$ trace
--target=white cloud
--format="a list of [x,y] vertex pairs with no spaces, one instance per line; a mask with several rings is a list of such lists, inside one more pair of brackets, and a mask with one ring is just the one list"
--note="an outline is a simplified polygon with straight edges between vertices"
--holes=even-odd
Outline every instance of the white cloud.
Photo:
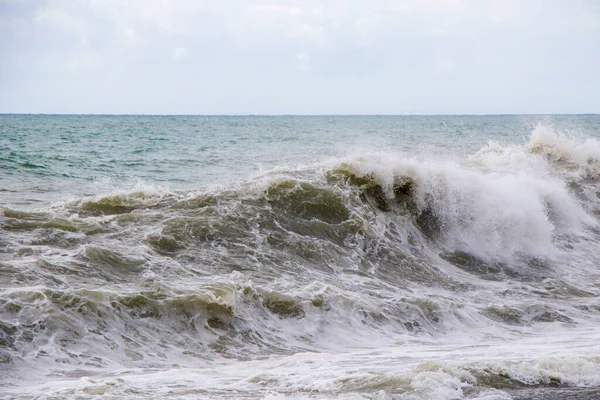
[[[533,112],[538,105],[546,111],[554,101],[537,93],[555,92],[564,106],[563,110],[600,110],[600,84],[596,71],[600,70],[600,7],[593,1],[566,2],[559,0],[385,0],[366,2],[355,0],[304,1],[232,0],[225,2],[206,0],[48,0],[23,2],[3,2],[0,17],[0,58],[12,61],[0,64],[0,111],[60,111],[62,107],[81,108],[80,112],[94,112],[96,105],[103,104],[114,112],[127,112],[134,103],[138,112],[169,112],[164,107],[183,112],[326,112],[474,112],[514,106],[514,112]],[[61,90],[70,87],[74,94],[85,87],[94,100],[58,100],[50,95]],[[484,99],[458,98],[455,93],[485,91],[497,93]],[[160,96],[128,98],[146,90],[164,94]],[[36,104],[37,109],[15,110],[14,104]],[[169,99],[172,88],[178,88],[176,97]],[[169,76],[169,84],[155,77]],[[47,90],[23,89],[37,86]],[[318,104],[329,109],[314,110]],[[571,94],[575,87],[580,88],[575,96]]]

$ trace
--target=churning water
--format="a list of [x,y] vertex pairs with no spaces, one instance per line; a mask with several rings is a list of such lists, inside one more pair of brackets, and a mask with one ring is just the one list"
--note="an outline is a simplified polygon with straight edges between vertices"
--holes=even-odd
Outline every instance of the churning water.
[[0,127],[0,395],[13,398],[274,399],[592,399],[600,397],[600,125],[600,116],[266,117],[2,116]]

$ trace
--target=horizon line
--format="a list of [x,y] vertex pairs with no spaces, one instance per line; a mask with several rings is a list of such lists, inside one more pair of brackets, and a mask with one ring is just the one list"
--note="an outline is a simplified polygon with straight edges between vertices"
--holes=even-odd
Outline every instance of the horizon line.
[[389,114],[385,113],[379,114],[286,114],[255,114],[251,113],[247,114],[156,114],[134,113],[35,113],[7,112],[9,113],[0,112],[0,116],[103,116],[119,116],[174,117],[459,117],[482,116],[585,116],[600,115],[600,112],[564,113],[464,113],[452,114],[448,113],[432,114],[421,113],[409,114]]

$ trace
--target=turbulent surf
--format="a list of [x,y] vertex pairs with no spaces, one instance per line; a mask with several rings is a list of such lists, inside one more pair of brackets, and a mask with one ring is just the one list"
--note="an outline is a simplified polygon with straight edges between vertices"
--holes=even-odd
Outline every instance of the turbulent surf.
[[[596,116],[563,117],[540,123],[538,117],[116,117],[1,116],[0,153],[2,171],[0,261],[0,393],[15,398],[78,398],[419,399],[591,399],[600,396],[600,165],[600,119]],[[46,144],[33,141],[46,127]]]

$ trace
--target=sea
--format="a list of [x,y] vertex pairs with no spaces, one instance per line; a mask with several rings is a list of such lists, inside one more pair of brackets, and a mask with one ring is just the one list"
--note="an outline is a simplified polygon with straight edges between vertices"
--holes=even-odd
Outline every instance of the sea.
[[260,399],[417,400],[600,399],[600,115],[388,116],[176,116],[10,115],[0,115],[0,398],[15,399]]

